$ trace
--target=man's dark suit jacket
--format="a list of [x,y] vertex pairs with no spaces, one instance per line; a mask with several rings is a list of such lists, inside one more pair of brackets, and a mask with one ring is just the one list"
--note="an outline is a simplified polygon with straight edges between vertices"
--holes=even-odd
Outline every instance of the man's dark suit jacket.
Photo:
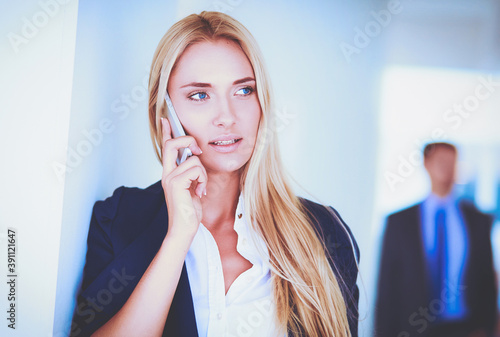
[[[428,287],[428,279],[426,259],[421,228],[421,203],[389,216],[387,222],[384,236],[378,284],[378,290],[375,315],[375,336],[382,337],[436,336],[441,337],[446,336],[446,326],[437,327],[433,324],[435,313],[439,313],[441,299],[432,299]],[[459,207],[462,212],[467,233],[468,253],[464,283],[457,291],[465,295],[466,304],[470,312],[470,318],[463,328],[465,330],[482,327],[492,332],[496,317],[496,284],[492,258],[491,235],[492,218],[476,209],[472,203],[460,202]]]
[[[71,336],[89,336],[111,318],[125,303],[159,249],[166,234],[168,221],[163,189],[160,181],[145,189],[120,187],[116,189],[112,196],[103,201],[99,201],[94,205],[88,236],[88,248],[82,282],[73,319]],[[356,284],[357,270],[350,239],[337,220],[321,205],[302,199],[307,209],[317,221],[313,220],[319,237],[323,239],[335,265],[334,272],[342,276],[344,283],[340,282],[348,310],[349,322],[353,337],[357,336],[357,306],[359,294]],[[174,336],[191,337],[198,336],[192,297],[187,272],[184,265],[165,326],[163,336],[176,337]],[[359,250],[347,226],[346,226],[355,246],[356,253],[359,258]]]

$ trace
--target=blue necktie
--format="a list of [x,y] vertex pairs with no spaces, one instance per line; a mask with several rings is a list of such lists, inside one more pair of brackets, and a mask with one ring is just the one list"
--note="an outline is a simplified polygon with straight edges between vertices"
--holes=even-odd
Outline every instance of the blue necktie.
[[445,286],[446,279],[447,263],[447,251],[446,228],[446,214],[444,208],[440,208],[436,211],[435,218],[436,249],[435,252],[435,267],[433,281],[433,286],[434,290],[432,299],[440,299],[442,290]]

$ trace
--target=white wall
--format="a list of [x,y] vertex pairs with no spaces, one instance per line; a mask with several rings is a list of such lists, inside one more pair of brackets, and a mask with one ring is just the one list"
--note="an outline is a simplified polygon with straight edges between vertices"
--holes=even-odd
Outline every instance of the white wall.
[[[1,1],[2,12],[0,22],[0,87],[0,128],[2,165],[0,169],[0,269],[2,274],[0,286],[0,309],[1,313],[0,336],[51,336],[55,306],[57,273],[64,194],[64,180],[58,180],[52,168],[55,159],[64,162],[68,134],[77,12],[78,1],[71,1],[63,5],[48,1],[39,2],[30,0],[21,2]],[[10,303],[7,299],[7,227],[14,227],[17,231],[16,270],[17,268],[16,329],[12,330],[7,327],[6,312]]]

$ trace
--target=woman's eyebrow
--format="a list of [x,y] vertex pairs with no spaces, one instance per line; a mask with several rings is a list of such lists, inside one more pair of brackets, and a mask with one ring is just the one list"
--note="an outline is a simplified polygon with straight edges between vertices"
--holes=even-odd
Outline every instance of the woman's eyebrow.
[[180,87],[180,88],[191,87],[211,87],[211,84],[209,83],[196,82],[192,82],[190,83],[189,83]]
[[256,80],[252,77],[246,77],[241,79],[240,79],[233,82],[233,85],[235,85],[251,81],[255,81]]
[[[197,82],[192,82],[190,83],[189,83],[180,87],[180,88],[193,87],[199,87],[203,88],[207,87],[209,88],[213,86],[209,83]],[[252,77],[246,77],[244,78],[233,81],[233,85],[235,85],[252,81],[254,81],[256,80]]]

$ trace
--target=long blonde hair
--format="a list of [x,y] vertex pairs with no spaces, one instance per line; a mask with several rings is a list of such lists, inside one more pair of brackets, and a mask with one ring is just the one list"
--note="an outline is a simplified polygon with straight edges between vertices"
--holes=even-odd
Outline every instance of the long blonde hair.
[[151,136],[157,157],[162,162],[160,117],[164,116],[165,108],[164,99],[169,77],[177,61],[188,46],[204,41],[214,41],[218,39],[228,39],[237,42],[250,61],[255,75],[258,98],[261,106],[262,114],[253,155],[242,171],[240,186],[243,194],[248,221],[263,238],[269,251],[278,330],[304,334],[308,336],[351,336],[344,299],[337,279],[328,261],[324,244],[318,237],[307,211],[284,179],[277,143],[273,138],[273,105],[270,83],[259,48],[250,32],[239,22],[227,15],[217,12],[203,12],[198,15],[194,14],[187,17],[174,24],[160,41],[152,62],[149,86],[149,115]]

